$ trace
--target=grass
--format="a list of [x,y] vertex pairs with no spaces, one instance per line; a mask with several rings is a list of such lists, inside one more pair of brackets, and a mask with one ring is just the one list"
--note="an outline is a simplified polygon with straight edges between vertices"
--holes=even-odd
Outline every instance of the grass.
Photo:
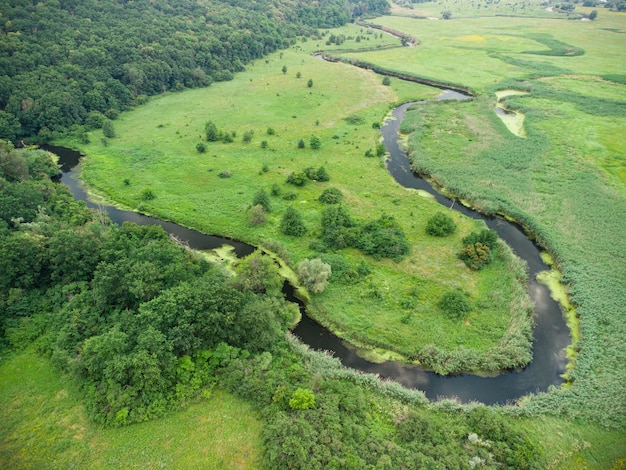
[[53,368],[49,362],[30,352],[22,352],[3,358],[0,366],[0,468],[15,469],[107,469],[115,468],[136,469],[176,468],[258,469],[261,461],[261,423],[249,404],[219,389],[209,398],[159,420],[121,428],[100,429],[88,420],[80,395],[69,380]]
[[[496,263],[483,273],[471,272],[455,255],[462,247],[460,239],[479,226],[473,221],[454,215],[460,230],[445,240],[425,235],[427,219],[441,208],[430,199],[396,186],[380,159],[364,157],[366,150],[375,148],[380,134],[371,124],[381,122],[392,104],[409,100],[434,98],[439,90],[394,79],[390,86],[384,86],[380,75],[339,63],[327,63],[312,56],[311,52],[324,45],[308,41],[256,62],[230,82],[213,84],[210,88],[163,95],[115,120],[116,136],[104,146],[97,131],[91,134],[92,144],[80,147],[88,156],[84,163],[84,176],[92,186],[123,205],[157,215],[207,233],[216,233],[258,245],[273,238],[288,247],[293,263],[320,255],[308,247],[319,238],[322,204],[316,200],[326,187],[339,187],[352,214],[360,221],[373,220],[383,214],[393,214],[407,234],[413,250],[402,262],[364,260],[373,267],[371,276],[361,284],[333,286],[312,300],[311,311],[316,318],[351,341],[365,348],[383,348],[406,357],[418,358],[422,348],[431,344],[449,353],[462,348],[482,352],[495,348],[513,323],[511,316],[527,318],[516,334],[523,339],[531,321],[516,294],[519,284],[507,263]],[[470,293],[475,309],[466,323],[442,320],[436,304],[446,290],[460,288]],[[250,227],[246,213],[256,192],[263,187],[269,194],[275,184],[283,194],[294,192],[294,201],[273,196],[268,221],[259,226]],[[280,219],[288,206],[294,206],[302,215],[309,232],[302,238],[288,237],[279,232]],[[310,181],[301,189],[285,183],[289,173],[324,165],[331,178],[327,183]],[[226,132],[237,132],[233,143],[209,142],[205,154],[195,151],[209,119]],[[365,47],[354,39],[363,28],[352,25],[342,30],[349,39],[341,46]],[[364,256],[348,250],[344,253],[355,267]],[[309,140],[313,134],[323,142],[319,150],[310,149]],[[140,197],[148,187],[157,197],[148,201]],[[246,131],[255,131],[251,142],[245,144],[241,138]],[[348,122],[345,117],[359,115],[363,124]],[[499,370],[513,364],[492,363],[491,370]],[[300,138],[307,144],[302,150],[297,147]],[[223,171],[229,171],[230,178],[219,178]],[[309,77],[315,85],[307,87]]]

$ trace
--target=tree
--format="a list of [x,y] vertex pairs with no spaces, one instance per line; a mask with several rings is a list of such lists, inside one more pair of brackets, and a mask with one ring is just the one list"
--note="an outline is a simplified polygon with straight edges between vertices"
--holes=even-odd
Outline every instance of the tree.
[[305,148],[305,143],[303,139],[299,139],[297,146],[300,150],[301,149]]
[[389,86],[391,83],[390,77],[389,76],[385,76],[382,81],[382,84],[385,86]]
[[285,74],[287,73],[287,68],[285,64],[282,68],[282,73]]
[[306,232],[306,228],[302,220],[300,213],[295,210],[292,206],[289,206],[285,212],[283,216],[280,224],[280,228],[283,233],[287,235],[294,236],[303,236]]
[[204,153],[206,150],[206,145],[203,143],[201,142],[196,145],[196,149],[198,153]]
[[472,309],[472,307],[468,300],[468,295],[461,290],[457,289],[446,292],[442,297],[438,303],[439,308],[452,320],[460,320],[466,317],[466,316]]
[[318,149],[321,147],[321,141],[319,137],[315,135],[312,135],[310,139],[310,145],[311,149],[317,150]]
[[449,20],[452,16],[452,12],[449,10],[445,10],[441,12],[442,18],[445,20]]
[[297,79],[301,78],[301,72],[297,72],[296,74],[296,78],[299,78]]
[[257,293],[270,293],[273,295],[279,295],[283,283],[283,279],[279,274],[279,270],[277,265],[272,258],[258,250],[241,260],[235,270],[236,274],[234,281],[234,286],[243,291],[251,291]]
[[456,225],[453,219],[448,215],[442,212],[436,212],[428,221],[426,227],[426,233],[433,236],[442,237],[449,235],[455,232],[456,229]]
[[252,206],[261,205],[267,212],[271,212],[271,207],[270,198],[268,194],[265,189],[261,189],[253,196]]
[[311,88],[313,85],[313,80],[311,79],[310,78],[307,82],[307,87]]
[[319,198],[319,201],[325,204],[339,204],[342,200],[343,196],[342,192],[338,189],[333,187],[334,188],[328,188],[323,191]]
[[296,265],[296,270],[300,280],[308,290],[314,293],[321,293],[328,286],[328,280],[332,273],[331,265],[323,262],[321,259],[317,258],[310,260],[307,258]]
[[597,18],[598,12],[598,11],[594,9],[589,14],[588,18],[593,21],[594,20]]
[[103,122],[102,128],[103,134],[105,138],[114,138],[115,136],[115,132],[113,124],[111,120],[108,119]]
[[220,133],[218,130],[216,125],[212,121],[208,121],[205,125],[205,132],[207,141],[211,142],[215,142],[219,140],[220,138]]
[[293,392],[292,398],[289,401],[289,405],[291,409],[296,410],[302,410],[311,409],[315,407],[315,396],[312,390],[299,388]]

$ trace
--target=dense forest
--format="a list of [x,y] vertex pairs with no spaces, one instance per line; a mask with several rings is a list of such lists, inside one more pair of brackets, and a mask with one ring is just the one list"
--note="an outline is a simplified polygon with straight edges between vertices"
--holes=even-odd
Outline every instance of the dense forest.
[[210,0],[206,1],[180,0],[175,2],[140,0],[66,0],[39,2],[28,0],[2,1],[0,20],[0,138],[11,140],[37,137],[41,141],[49,140],[57,133],[72,132],[79,137],[85,135],[85,129],[100,128],[106,119],[115,119],[119,112],[144,102],[149,96],[171,90],[207,86],[216,81],[229,80],[249,62],[293,43],[298,36],[316,34],[316,29],[339,26],[369,13],[381,14],[390,8],[385,0],[344,1],[322,0],[313,4],[300,0]]
[[90,417],[99,424],[117,426],[153,419],[210,394],[217,385],[254,403],[264,420],[263,442],[265,468],[406,468],[472,468],[477,465],[504,468],[543,468],[543,450],[523,431],[516,428],[514,419],[481,405],[463,407],[450,401],[439,402],[433,409],[421,393],[343,368],[335,358],[309,350],[287,333],[297,307],[283,299],[277,265],[258,251],[241,260],[234,274],[206,260],[170,238],[160,227],[111,224],[106,216],[74,200],[67,188],[50,180],[58,171],[46,151],[18,150],[5,143],[0,148],[0,326],[2,351],[33,347],[79,384]]

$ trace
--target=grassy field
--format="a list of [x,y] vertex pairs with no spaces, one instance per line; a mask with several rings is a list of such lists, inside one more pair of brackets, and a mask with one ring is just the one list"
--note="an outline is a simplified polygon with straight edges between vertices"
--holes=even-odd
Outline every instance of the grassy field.
[[28,351],[3,358],[0,367],[0,469],[143,469],[174,468],[197,469],[258,469],[261,461],[261,423],[248,404],[218,389],[209,399],[159,420],[116,429],[101,429],[89,421],[76,389],[47,362]]
[[[325,46],[324,37],[318,41],[309,40],[253,64],[231,82],[213,84],[210,88],[162,95],[115,120],[116,137],[103,144],[97,131],[91,135],[92,144],[80,148],[85,152],[84,175],[92,187],[125,206],[155,214],[193,228],[258,244],[272,238],[287,247],[292,263],[320,255],[309,246],[319,240],[322,204],[317,200],[324,188],[340,187],[347,206],[357,220],[371,220],[391,213],[404,229],[412,246],[411,254],[399,263],[387,260],[377,261],[354,250],[345,250],[343,255],[354,268],[364,259],[372,273],[360,282],[334,285],[312,300],[311,312],[320,321],[359,346],[382,348],[398,356],[420,360],[420,351],[430,344],[450,353],[462,347],[477,354],[498,349],[506,332],[512,331],[520,347],[520,364],[528,361],[530,320],[527,301],[515,261],[505,256],[480,273],[472,272],[455,256],[462,247],[461,238],[481,226],[458,215],[453,215],[460,229],[450,238],[440,239],[425,235],[426,220],[441,208],[430,199],[396,186],[380,159],[364,157],[365,152],[376,147],[380,134],[371,124],[381,122],[393,103],[435,97],[439,90],[394,79],[390,86],[382,86],[382,76],[340,63],[328,63],[313,57],[312,52]],[[474,310],[464,323],[446,320],[435,306],[445,291],[460,287],[470,294]],[[282,195],[273,197],[267,223],[251,227],[246,213],[256,192],[263,188],[269,193],[275,185]],[[301,213],[309,232],[302,238],[287,237],[278,230],[283,212],[291,205]],[[367,34],[367,28],[352,25],[341,30],[353,48],[369,47],[368,43],[389,43],[391,37],[378,32]],[[288,174],[323,165],[331,179],[326,183],[312,181],[300,188],[285,183]],[[206,153],[196,152],[196,145],[203,141],[204,125],[209,119],[226,132],[236,132],[233,143],[206,142]],[[308,142],[313,134],[322,141],[321,149],[311,149]],[[142,200],[140,195],[149,188],[156,197],[151,201]],[[496,361],[486,367],[496,370],[513,365]],[[243,133],[253,131],[251,142],[243,142]],[[357,116],[360,122],[349,122],[345,118]],[[305,148],[298,148],[299,138],[305,141]],[[282,198],[292,192],[294,200]],[[220,178],[227,171],[231,177]]]

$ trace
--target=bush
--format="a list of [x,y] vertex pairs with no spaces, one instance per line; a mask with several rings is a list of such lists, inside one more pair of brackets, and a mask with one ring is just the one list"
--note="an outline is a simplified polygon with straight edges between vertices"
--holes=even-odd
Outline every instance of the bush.
[[473,270],[479,270],[481,269],[492,261],[492,255],[489,247],[477,241],[476,243],[468,245],[458,254],[458,257],[465,262],[468,267]]
[[111,120],[105,120],[102,125],[102,129],[104,137],[109,138],[114,138],[116,136],[113,124]]
[[329,278],[332,273],[331,266],[318,258],[310,260],[306,259],[297,264],[296,269],[300,280],[307,289],[313,293],[321,293],[327,287]]
[[377,220],[364,225],[360,232],[357,243],[357,247],[364,253],[372,256],[378,259],[384,257],[399,260],[411,250],[402,229],[392,216],[384,215]]
[[451,217],[446,214],[442,212],[436,212],[428,221],[426,227],[426,233],[433,236],[443,237],[454,233],[456,229],[456,225],[454,221]]
[[254,134],[254,131],[252,130],[248,130],[243,133],[242,140],[243,143],[250,143]]
[[324,182],[326,182],[330,180],[330,178],[328,174],[323,166],[322,166],[317,169],[316,177],[317,181]]
[[203,143],[199,143],[196,145],[196,149],[198,153],[204,153],[206,150],[206,145]]
[[299,172],[293,172],[287,176],[287,183],[292,184],[296,186],[304,186],[307,180],[307,174],[303,171]]
[[389,76],[385,76],[382,81],[382,84],[385,86],[389,86],[391,83],[390,77]]
[[270,212],[271,210],[270,198],[268,194],[264,189],[260,189],[253,197],[252,205],[254,206],[259,205],[263,207],[265,211]]
[[321,141],[319,137],[314,135],[310,138],[310,145],[311,149],[317,150],[317,149],[321,148]]
[[438,307],[442,310],[447,317],[453,320],[460,320],[466,317],[468,313],[473,309],[468,299],[468,295],[461,290],[457,289],[458,290],[447,291],[442,297],[438,303]]
[[488,229],[484,229],[478,232],[473,232],[464,238],[463,238],[462,242],[464,246],[480,243],[487,246],[492,250],[496,248],[498,237],[495,231]]
[[230,171],[226,170],[222,170],[218,173],[218,177],[222,178],[222,179],[226,178],[230,178],[231,176],[231,175]]
[[140,199],[143,201],[148,201],[152,200],[156,198],[156,196],[154,192],[151,188],[145,188],[141,191],[140,195]]
[[267,219],[266,215],[266,211],[263,206],[259,205],[255,205],[248,210],[248,221],[251,226],[255,226],[263,224]]
[[342,192],[336,188],[328,188],[323,191],[319,198],[319,201],[325,204],[337,204],[341,203],[343,196]]
[[350,115],[343,119],[349,124],[358,125],[365,123],[363,122],[365,122],[364,118],[358,115],[352,114],[354,115]]
[[300,214],[294,208],[289,206],[283,216],[281,221],[280,228],[283,233],[287,235],[294,236],[303,236],[306,232],[306,228],[303,222]]

